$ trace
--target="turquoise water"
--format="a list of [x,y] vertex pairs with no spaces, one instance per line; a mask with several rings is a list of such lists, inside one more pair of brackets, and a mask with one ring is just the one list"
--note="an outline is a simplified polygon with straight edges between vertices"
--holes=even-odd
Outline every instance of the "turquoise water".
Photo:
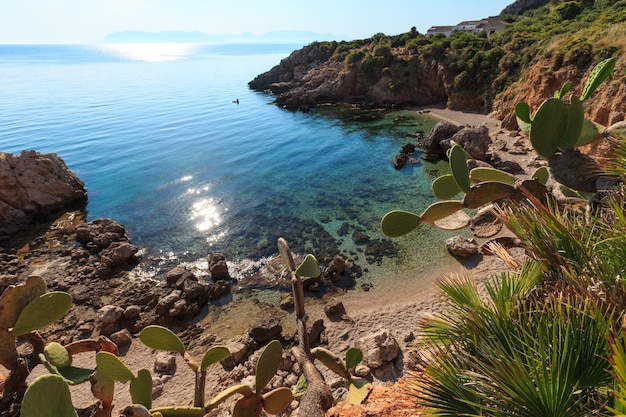
[[[438,230],[423,229],[407,238],[389,241],[380,234],[380,219],[388,210],[400,208],[419,212],[434,200],[429,184],[445,167],[422,162],[396,171],[390,162],[402,144],[413,140],[417,131],[429,132],[435,122],[410,111],[365,112],[325,106],[309,113],[291,112],[269,104],[271,95],[250,90],[246,83],[276,64],[300,45],[135,45],[58,46],[0,45],[0,152],[18,152],[24,149],[58,153],[85,183],[89,194],[88,218],[109,217],[125,225],[133,242],[154,254],[170,253],[202,256],[211,251],[225,252],[230,260],[257,259],[276,253],[276,237],[285,236],[295,252],[313,252],[320,258],[341,252],[358,258],[359,265],[385,275],[389,269],[416,275],[447,258],[443,241],[447,234]],[[368,254],[351,239],[355,232],[365,233],[383,248]]]

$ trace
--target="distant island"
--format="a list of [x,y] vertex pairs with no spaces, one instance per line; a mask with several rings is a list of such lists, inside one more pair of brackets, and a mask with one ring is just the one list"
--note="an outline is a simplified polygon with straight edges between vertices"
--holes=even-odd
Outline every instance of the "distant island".
[[346,38],[341,36],[328,33],[323,34],[314,32],[304,31],[283,31],[271,32],[259,35],[254,33],[248,32],[237,34],[210,34],[194,31],[174,31],[154,32],[132,31],[123,31],[119,32],[114,32],[106,35],[102,42],[107,43],[210,43],[214,44],[233,43],[296,43],[307,44],[316,41],[325,41],[342,40]]

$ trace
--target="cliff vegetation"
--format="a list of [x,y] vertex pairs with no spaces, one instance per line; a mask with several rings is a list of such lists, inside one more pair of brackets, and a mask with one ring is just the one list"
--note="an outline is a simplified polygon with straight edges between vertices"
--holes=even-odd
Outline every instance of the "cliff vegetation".
[[574,1],[533,1],[517,1],[503,11],[501,19],[512,24],[508,29],[489,36],[485,33],[454,32],[450,36],[421,34],[414,28],[407,32],[392,37],[379,32],[370,38],[348,42],[316,42],[294,52],[269,71],[256,77],[249,84],[251,88],[270,91],[276,95],[276,103],[287,108],[305,110],[322,103],[348,103],[364,107],[386,107],[444,105],[449,109],[491,112],[509,128],[517,128],[512,110],[517,102],[526,100],[533,108],[565,82],[584,78],[592,64],[608,57],[617,57],[617,68],[609,82],[609,87],[586,105],[589,116],[596,122],[607,125],[623,120],[626,112],[625,59],[622,54],[626,45],[626,0],[588,0]]

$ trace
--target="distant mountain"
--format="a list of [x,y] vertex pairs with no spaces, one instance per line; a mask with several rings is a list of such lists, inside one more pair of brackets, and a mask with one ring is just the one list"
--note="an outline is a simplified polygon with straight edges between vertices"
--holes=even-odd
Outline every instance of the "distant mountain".
[[328,33],[324,34],[305,31],[280,31],[267,33],[259,35],[248,32],[237,34],[210,34],[194,31],[189,32],[181,31],[151,32],[133,31],[124,31],[109,33],[102,41],[106,43],[213,43],[295,43],[307,44],[316,41],[324,41],[341,40],[342,37]]

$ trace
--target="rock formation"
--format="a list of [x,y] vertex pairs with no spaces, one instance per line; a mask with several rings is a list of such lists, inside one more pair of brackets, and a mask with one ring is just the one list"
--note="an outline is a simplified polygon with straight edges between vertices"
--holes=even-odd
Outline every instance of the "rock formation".
[[44,154],[34,151],[24,151],[20,154],[0,153],[0,235],[7,239],[32,223],[48,219],[53,213],[58,213],[72,206],[80,206],[84,207],[87,201],[87,194],[84,184],[75,174],[70,171],[62,159],[55,154]]

